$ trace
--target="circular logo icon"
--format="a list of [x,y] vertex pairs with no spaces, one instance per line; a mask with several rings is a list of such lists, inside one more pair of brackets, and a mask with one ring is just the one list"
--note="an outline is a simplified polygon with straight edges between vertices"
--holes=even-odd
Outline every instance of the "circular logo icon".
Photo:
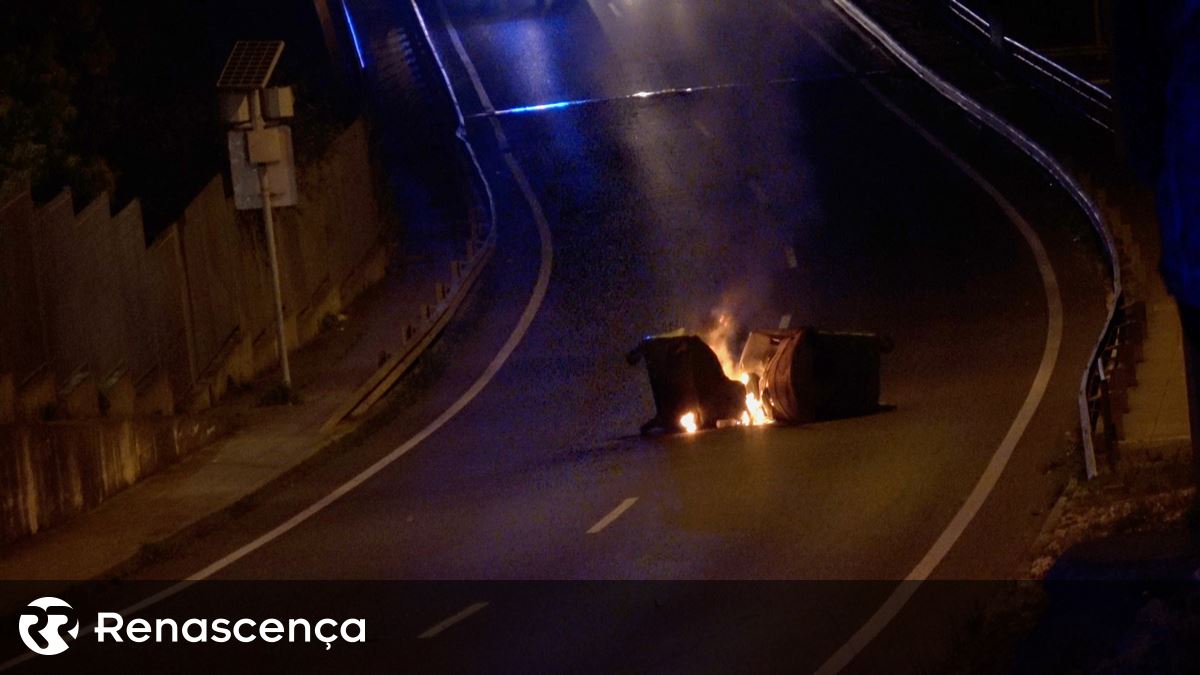
[[47,596],[32,601],[22,612],[19,619],[20,636],[27,647],[37,654],[49,656],[60,654],[68,649],[71,641],[78,637],[79,625],[74,609],[67,603],[57,598]]

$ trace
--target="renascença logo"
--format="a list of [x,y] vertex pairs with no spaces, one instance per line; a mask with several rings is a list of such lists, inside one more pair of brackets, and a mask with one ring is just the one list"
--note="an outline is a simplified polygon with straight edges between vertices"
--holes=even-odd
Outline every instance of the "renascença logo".
[[79,625],[74,609],[67,603],[57,598],[46,596],[32,601],[22,613],[19,619],[20,636],[27,647],[37,654],[49,656],[60,654],[68,649],[71,641],[78,637]]

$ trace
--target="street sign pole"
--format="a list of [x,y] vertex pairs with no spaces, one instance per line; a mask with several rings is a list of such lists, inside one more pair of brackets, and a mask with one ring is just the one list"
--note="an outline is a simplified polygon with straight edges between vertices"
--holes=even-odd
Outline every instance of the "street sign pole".
[[[277,329],[278,349],[282,375],[282,383],[285,389],[290,391],[292,386],[284,317],[281,286],[273,214],[272,199],[268,169],[268,165],[262,164],[257,167],[262,203],[262,210],[274,298]],[[254,129],[260,131],[266,127],[262,112],[262,89],[257,89],[250,97],[251,112]]]
[[[229,146],[235,207],[239,210],[261,209],[272,285],[282,389],[286,399],[290,401],[292,387],[273,208],[292,206],[297,202],[295,172],[290,129],[279,121],[293,116],[293,94],[288,87],[267,88],[284,48],[283,41],[240,41],[235,44],[216,86],[222,93],[223,117],[234,128],[227,135]],[[268,116],[272,121],[271,127],[266,124]],[[272,194],[272,187],[280,192]]]

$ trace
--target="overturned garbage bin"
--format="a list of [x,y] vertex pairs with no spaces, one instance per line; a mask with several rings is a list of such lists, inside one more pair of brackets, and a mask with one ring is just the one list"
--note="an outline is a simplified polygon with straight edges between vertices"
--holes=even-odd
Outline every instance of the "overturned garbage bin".
[[711,348],[696,335],[673,334],[671,335],[646,337],[639,346],[628,354],[627,359],[631,366],[644,358],[656,406],[656,416],[641,427],[642,434],[683,431],[682,417],[695,414],[695,425],[700,428],[714,428],[721,420],[739,420],[746,408],[746,387],[741,383],[727,378],[719,360]]
[[742,357],[742,368],[762,373],[758,380],[761,398],[773,420],[785,424],[798,424],[872,414],[879,411],[881,355],[891,351],[891,341],[871,333],[841,333],[807,329],[786,331],[757,331],[751,334]]

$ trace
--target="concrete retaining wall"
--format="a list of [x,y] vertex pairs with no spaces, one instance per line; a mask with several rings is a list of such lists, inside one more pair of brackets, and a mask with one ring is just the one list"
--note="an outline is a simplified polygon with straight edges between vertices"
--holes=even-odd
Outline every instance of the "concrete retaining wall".
[[[25,184],[0,190],[0,543],[37,532],[89,508],[212,439],[219,431],[193,422],[193,415],[219,401],[233,384],[245,382],[278,364],[270,279],[260,214],[235,211],[221,176],[214,177],[180,217],[146,247],[140,206],[136,201],[114,216],[105,194],[77,213],[68,190],[44,205],[34,204]],[[280,263],[289,347],[296,348],[317,336],[325,316],[339,311],[384,275],[387,262],[385,232],[369,155],[367,131],[361,119],[336,139],[322,160],[299,168],[300,200],[296,207],[277,210]]]
[[100,504],[107,498],[157,470],[169,465],[213,439],[224,430],[210,424],[182,417],[133,420],[101,420],[0,426],[0,544],[39,532]]
[[[11,374],[19,392],[42,395],[43,381],[30,379],[42,371],[50,371],[58,388],[84,372],[100,382],[123,370],[139,383],[155,370],[166,372],[178,410],[191,410],[213,404],[232,380],[239,383],[275,365],[278,356],[254,358],[253,346],[274,330],[273,303],[260,214],[235,211],[221,176],[216,175],[150,247],[145,246],[140,205],[136,201],[114,216],[105,194],[76,214],[68,190],[45,205],[34,205],[25,186],[5,192],[0,201],[0,374]],[[382,247],[384,227],[372,173],[365,125],[360,119],[335,140],[321,161],[299,168],[300,200],[297,206],[276,211],[285,311],[294,347],[311,340],[325,315],[338,311],[362,289],[362,274],[375,281],[383,272],[374,264]]]

